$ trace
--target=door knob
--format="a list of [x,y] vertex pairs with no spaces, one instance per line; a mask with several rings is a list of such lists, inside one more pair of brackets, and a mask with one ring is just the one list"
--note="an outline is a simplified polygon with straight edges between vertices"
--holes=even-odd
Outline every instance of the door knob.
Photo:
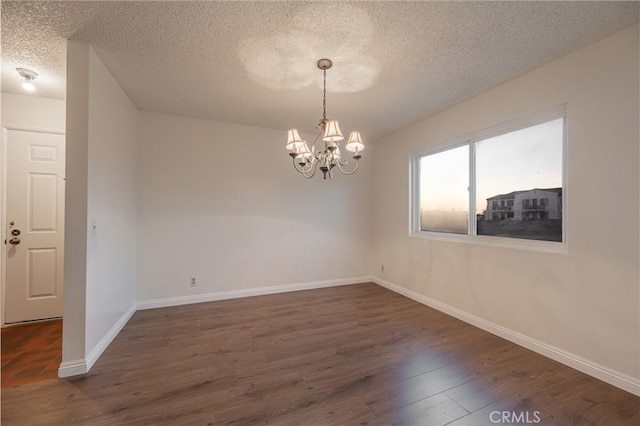
[[21,242],[19,238],[14,237],[9,240],[9,243],[13,245],[17,245]]
[[11,234],[14,236],[18,236],[22,233],[21,232],[19,229],[15,229],[11,231]]

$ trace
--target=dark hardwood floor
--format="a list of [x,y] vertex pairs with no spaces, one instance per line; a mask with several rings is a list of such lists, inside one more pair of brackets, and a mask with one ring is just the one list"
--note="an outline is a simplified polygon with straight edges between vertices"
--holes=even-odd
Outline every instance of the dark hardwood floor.
[[2,388],[14,387],[41,381],[58,379],[57,371],[61,361],[62,353],[62,320],[53,320],[13,326],[3,328],[1,332],[1,366],[0,375]]
[[137,312],[87,376],[33,384],[2,391],[2,425],[78,424],[95,425],[328,425],[332,424],[357,425],[411,424],[428,426],[449,425],[540,424],[545,425],[640,425],[640,398],[373,284],[356,285],[166,308]]

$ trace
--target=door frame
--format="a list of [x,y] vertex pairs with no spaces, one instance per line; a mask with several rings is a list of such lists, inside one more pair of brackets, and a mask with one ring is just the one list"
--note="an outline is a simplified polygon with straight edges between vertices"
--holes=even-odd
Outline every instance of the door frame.
[[[3,241],[7,238],[6,232],[7,226],[6,210],[7,200],[7,143],[8,131],[23,131],[37,133],[45,133],[66,136],[65,132],[56,129],[22,126],[3,125],[1,129],[2,135],[0,139],[0,189],[1,193],[0,200],[0,260],[0,291],[2,304],[0,302],[0,326],[3,327],[7,326],[5,317],[6,289],[6,264],[7,248]],[[65,139],[65,147],[66,145],[66,137]]]

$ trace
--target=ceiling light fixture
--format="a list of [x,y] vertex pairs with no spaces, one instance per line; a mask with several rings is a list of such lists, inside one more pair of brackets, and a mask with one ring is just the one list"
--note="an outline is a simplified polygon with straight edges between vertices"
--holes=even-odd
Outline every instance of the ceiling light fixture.
[[31,92],[35,91],[36,87],[32,82],[38,75],[37,73],[31,70],[23,68],[16,68],[16,70],[19,74],[25,80],[22,84],[22,86],[26,91]]
[[[332,68],[332,61],[328,59],[320,59],[317,63],[317,67],[323,71],[323,117],[316,127],[318,133],[311,148],[308,147],[307,142],[300,137],[297,129],[289,129],[286,149],[292,151],[288,154],[292,157],[294,168],[306,178],[310,179],[314,176],[318,168],[323,172],[323,178],[332,178],[332,171],[336,165],[341,174],[350,175],[357,171],[361,152],[365,147],[359,131],[352,131],[345,146],[346,150],[355,153],[352,157],[355,161],[355,167],[350,172],[342,168],[346,167],[349,161],[341,155],[340,148],[338,142],[344,139],[337,120],[326,119],[326,79],[327,69]],[[324,143],[324,149],[316,151],[316,145],[321,138]]]

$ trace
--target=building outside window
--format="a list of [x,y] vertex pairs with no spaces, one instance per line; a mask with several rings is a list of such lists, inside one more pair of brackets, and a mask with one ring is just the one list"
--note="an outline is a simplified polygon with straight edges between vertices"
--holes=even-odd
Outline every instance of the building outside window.
[[415,156],[415,179],[418,193],[414,195],[418,212],[413,214],[420,219],[414,232],[459,234],[471,236],[537,240],[563,242],[564,150],[565,120],[562,116],[511,131],[498,132],[493,136],[475,139],[461,145],[434,153]]

